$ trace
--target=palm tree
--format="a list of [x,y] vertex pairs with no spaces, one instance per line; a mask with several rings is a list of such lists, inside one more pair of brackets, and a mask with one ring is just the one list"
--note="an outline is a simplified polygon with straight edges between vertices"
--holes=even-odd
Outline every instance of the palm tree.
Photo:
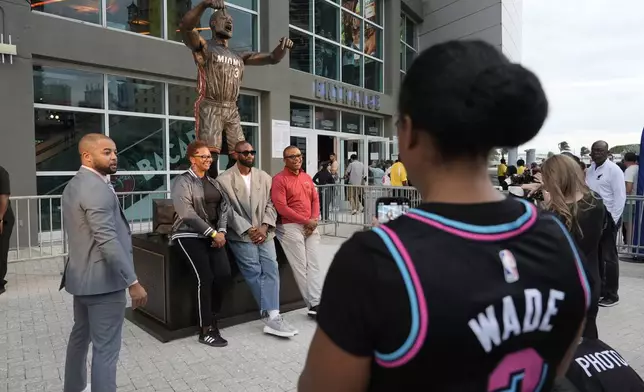
[[500,149],[501,159],[505,159],[505,155],[508,153],[508,149],[506,148],[502,148]]
[[570,147],[568,143],[569,142],[563,141],[558,144],[558,149],[559,147],[560,152],[569,151],[570,151]]
[[587,147],[583,146],[582,146],[580,150],[580,155],[583,157],[590,154],[590,150]]

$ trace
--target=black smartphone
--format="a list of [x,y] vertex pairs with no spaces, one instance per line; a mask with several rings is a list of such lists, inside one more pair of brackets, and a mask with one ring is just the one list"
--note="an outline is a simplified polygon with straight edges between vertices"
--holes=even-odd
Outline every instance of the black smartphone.
[[408,198],[400,197],[383,197],[376,200],[376,206],[377,218],[380,223],[386,223],[403,215],[407,213],[410,207],[410,201]]

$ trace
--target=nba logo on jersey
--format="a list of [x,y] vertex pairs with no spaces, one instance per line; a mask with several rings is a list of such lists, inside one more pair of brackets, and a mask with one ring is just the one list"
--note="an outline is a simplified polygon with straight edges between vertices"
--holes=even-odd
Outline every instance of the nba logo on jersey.
[[505,279],[507,283],[513,283],[519,280],[519,274],[517,266],[516,261],[513,255],[508,249],[499,251],[499,256],[503,267]]

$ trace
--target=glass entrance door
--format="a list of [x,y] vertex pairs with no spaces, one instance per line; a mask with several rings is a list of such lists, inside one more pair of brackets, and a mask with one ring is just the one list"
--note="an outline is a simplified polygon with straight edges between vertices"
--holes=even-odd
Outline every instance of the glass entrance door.
[[368,162],[369,168],[368,184],[373,185],[382,185],[382,178],[385,172],[385,162],[390,159],[389,148],[389,139],[381,137],[367,137]]
[[359,137],[355,137],[343,138],[340,142],[340,153],[337,159],[340,161],[341,177],[344,175],[350,159],[353,154],[357,155],[357,159],[365,165],[365,176],[368,164],[368,157],[365,149],[366,147],[365,138],[361,136]]
[[303,131],[291,128],[290,137],[290,144],[299,148],[303,155],[302,170],[309,174],[312,178],[318,171],[317,154],[318,150],[317,145],[317,134],[312,134],[311,130]]

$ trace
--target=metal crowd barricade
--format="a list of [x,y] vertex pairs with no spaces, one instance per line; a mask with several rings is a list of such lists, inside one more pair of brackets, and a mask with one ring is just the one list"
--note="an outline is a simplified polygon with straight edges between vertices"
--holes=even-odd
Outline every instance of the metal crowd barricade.
[[643,233],[644,201],[644,196],[638,195],[634,196],[627,196],[626,203],[622,215],[622,226],[618,228],[617,243],[618,252],[621,258],[634,259],[644,259],[644,237]]
[[[9,262],[49,258],[67,255],[68,248],[66,239],[64,235],[64,221],[62,212],[61,195],[46,195],[44,196],[18,196],[10,197],[10,201],[15,217],[15,224],[11,238],[8,258]],[[118,193],[117,197],[125,213],[133,233],[149,232],[152,228],[152,201],[157,198],[169,198],[169,191],[154,191],[150,192],[138,192]]]
[[[45,196],[19,196],[10,198],[16,221],[10,243],[9,262],[65,256],[68,249],[64,233],[64,225],[60,195],[47,195]],[[366,185],[356,186],[341,184],[318,186],[321,213],[320,230],[323,235],[349,238],[354,232],[370,228],[376,215],[376,200],[380,197],[404,197],[410,199],[412,208],[419,205],[422,200],[419,192],[414,187],[399,187]],[[617,248],[621,258],[644,259],[644,196],[628,196],[627,201],[622,218],[623,222],[617,237]],[[169,191],[153,191],[151,192],[138,192],[118,193],[117,196],[134,234],[152,231],[152,200],[169,198]]]
[[376,200],[381,197],[404,197],[409,199],[413,208],[422,202],[420,194],[414,187],[401,187],[366,185],[357,186],[345,184],[319,185],[318,190],[320,201],[321,219],[320,226],[321,234],[340,237],[349,237],[355,232],[370,227],[376,215]]

